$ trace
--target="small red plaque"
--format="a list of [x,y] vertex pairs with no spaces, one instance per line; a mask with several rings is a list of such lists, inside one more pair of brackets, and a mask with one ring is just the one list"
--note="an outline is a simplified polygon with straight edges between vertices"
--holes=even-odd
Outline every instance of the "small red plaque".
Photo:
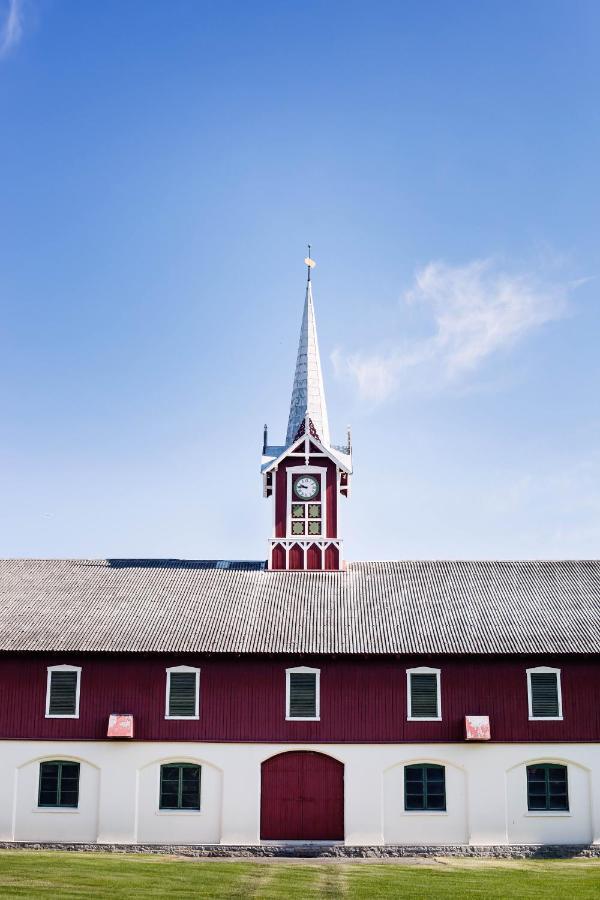
[[491,739],[490,723],[489,716],[479,715],[467,715],[465,718],[465,732],[466,740],[477,741],[486,741]]
[[117,738],[133,738],[133,715],[125,714],[111,714],[109,718],[107,736]]

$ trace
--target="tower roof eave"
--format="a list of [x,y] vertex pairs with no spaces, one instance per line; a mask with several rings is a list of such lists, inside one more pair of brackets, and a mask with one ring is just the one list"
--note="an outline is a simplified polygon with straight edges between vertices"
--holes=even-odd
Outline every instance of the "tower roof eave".
[[[261,460],[261,473],[265,474],[276,466],[290,454],[294,452],[305,440],[305,435],[302,435],[289,446],[267,446]],[[348,475],[352,475],[352,455],[329,445],[325,445],[320,441],[311,436],[310,441],[316,446],[318,450],[330,458],[335,465]]]

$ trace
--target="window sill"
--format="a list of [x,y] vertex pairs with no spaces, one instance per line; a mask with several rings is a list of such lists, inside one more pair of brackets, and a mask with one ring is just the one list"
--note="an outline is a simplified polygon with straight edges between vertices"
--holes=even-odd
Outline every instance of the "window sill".
[[404,810],[402,814],[406,816],[428,816],[448,816],[448,811],[424,810]]
[[32,813],[68,814],[80,814],[80,810],[78,808],[62,807],[53,807],[50,806],[46,807],[36,807],[32,809]]
[[557,818],[572,817],[572,813],[570,811],[550,810],[541,810],[537,811],[529,811],[525,813],[525,817],[544,818]]
[[199,721],[199,715],[189,716],[170,716],[166,715],[164,718],[168,721]]
[[57,714],[53,714],[53,715],[46,713],[45,716],[46,719],[76,719],[80,718],[78,714],[63,714],[65,715]]
[[536,722],[564,721],[563,716],[551,717],[529,716],[529,721]]
[[408,716],[406,721],[413,722],[441,722],[443,717],[414,717]]
[[296,717],[286,716],[286,721],[304,721],[319,722],[321,717]]
[[198,816],[202,811],[201,809],[193,810],[160,809],[155,811],[155,815],[160,816]]

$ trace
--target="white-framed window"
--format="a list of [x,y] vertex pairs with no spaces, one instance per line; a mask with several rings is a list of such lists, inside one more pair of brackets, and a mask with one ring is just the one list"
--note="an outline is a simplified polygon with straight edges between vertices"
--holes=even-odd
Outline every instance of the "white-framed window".
[[562,708],[561,670],[557,668],[542,666],[526,669],[527,675],[528,707],[529,720],[563,720]]
[[322,539],[327,533],[326,510],[325,494],[326,490],[326,474],[327,470],[324,466],[292,466],[287,469],[287,519],[286,532],[288,537],[296,537],[300,539]]
[[425,667],[418,667],[407,670],[407,717],[409,721],[441,721],[442,716],[441,709],[440,669]]
[[320,669],[302,666],[286,669],[286,720],[315,721],[320,719]]
[[81,674],[81,667],[66,665],[47,666],[46,718],[79,718],[79,710]]
[[166,694],[165,719],[199,719],[199,703],[200,669],[184,665],[166,668]]

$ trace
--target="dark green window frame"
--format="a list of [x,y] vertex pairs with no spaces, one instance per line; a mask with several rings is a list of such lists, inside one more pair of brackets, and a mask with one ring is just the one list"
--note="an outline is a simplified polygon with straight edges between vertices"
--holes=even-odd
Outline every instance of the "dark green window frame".
[[80,764],[72,761],[53,760],[40,763],[38,794],[38,807],[47,808],[78,808],[80,771]]
[[201,785],[201,766],[196,764],[174,762],[161,765],[160,770],[160,790],[159,809],[164,810],[177,810],[200,811]]
[[558,764],[540,764],[527,766],[527,803],[529,812],[550,811],[569,812],[568,784],[568,772],[566,766]]
[[446,812],[445,772],[445,766],[433,764],[415,764],[404,767],[404,805],[405,811],[425,811]]

